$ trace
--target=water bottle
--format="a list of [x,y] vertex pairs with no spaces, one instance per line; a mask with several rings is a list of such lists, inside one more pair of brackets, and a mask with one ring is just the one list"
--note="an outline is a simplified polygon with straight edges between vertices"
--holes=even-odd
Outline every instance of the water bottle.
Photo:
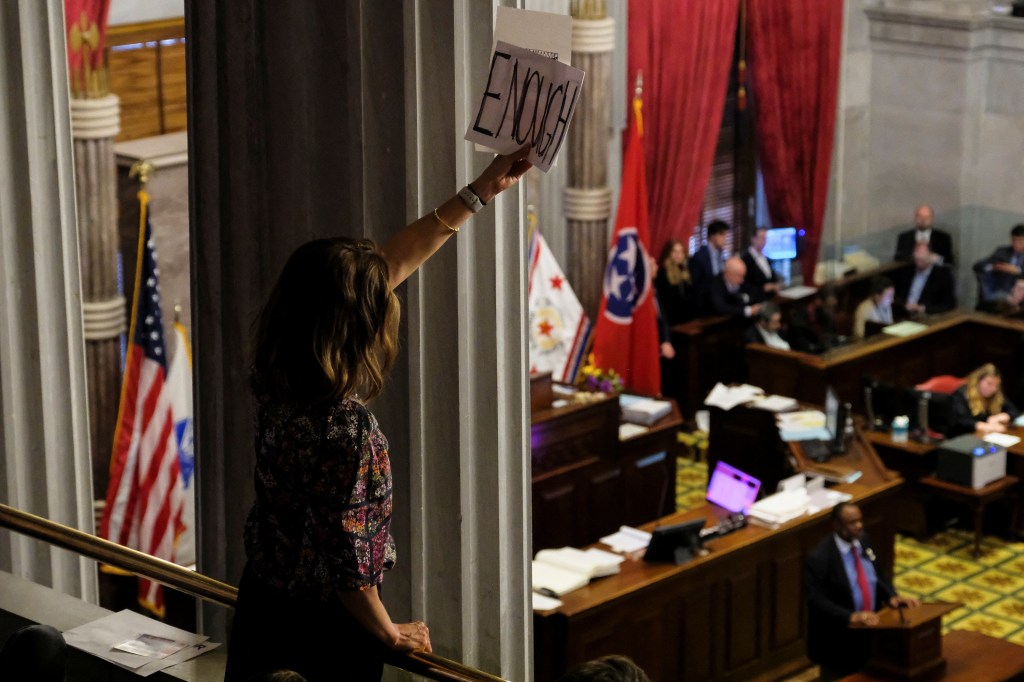
[[893,418],[891,428],[891,435],[893,443],[904,443],[908,442],[909,430],[909,418],[905,415],[901,415]]

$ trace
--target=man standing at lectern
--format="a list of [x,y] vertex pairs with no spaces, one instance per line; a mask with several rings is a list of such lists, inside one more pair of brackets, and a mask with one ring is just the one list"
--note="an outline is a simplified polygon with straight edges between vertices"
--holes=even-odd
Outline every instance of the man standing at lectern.
[[862,668],[870,655],[868,633],[857,629],[851,629],[850,625],[873,625],[878,623],[877,610],[886,605],[896,608],[902,606],[918,606],[917,600],[899,597],[890,583],[875,565],[875,552],[864,532],[862,512],[856,504],[841,502],[832,509],[834,532],[820,542],[808,556],[805,569],[805,578],[808,607],[808,657],[821,666],[821,680],[836,680]]

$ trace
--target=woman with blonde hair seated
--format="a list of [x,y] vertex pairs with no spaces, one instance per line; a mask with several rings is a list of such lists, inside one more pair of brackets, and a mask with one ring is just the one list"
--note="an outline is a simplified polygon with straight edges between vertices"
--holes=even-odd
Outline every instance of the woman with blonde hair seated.
[[1005,432],[1008,424],[1020,415],[1019,410],[1004,396],[1001,386],[1001,374],[994,364],[988,363],[971,372],[966,379],[964,385],[952,395],[950,436],[976,432],[982,434]]

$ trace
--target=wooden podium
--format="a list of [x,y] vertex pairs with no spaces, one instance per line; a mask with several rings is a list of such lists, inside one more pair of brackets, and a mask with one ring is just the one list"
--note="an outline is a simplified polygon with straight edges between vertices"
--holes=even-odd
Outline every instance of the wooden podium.
[[939,602],[935,603],[925,603],[913,608],[899,609],[886,608],[878,613],[880,621],[877,625],[857,627],[874,632],[871,658],[866,669],[891,679],[919,680],[942,671],[947,666],[942,654],[941,616],[958,608],[962,604]]

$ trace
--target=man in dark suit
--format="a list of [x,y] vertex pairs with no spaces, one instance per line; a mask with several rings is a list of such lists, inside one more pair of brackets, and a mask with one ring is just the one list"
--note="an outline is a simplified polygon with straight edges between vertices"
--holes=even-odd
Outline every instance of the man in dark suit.
[[899,597],[876,565],[875,551],[864,533],[862,512],[856,504],[841,502],[832,509],[833,533],[822,540],[808,555],[805,566],[805,583],[808,608],[808,657],[820,665],[823,680],[835,680],[859,670],[868,661],[869,643],[864,631],[851,629],[850,625],[873,625],[878,623],[877,610],[886,605],[896,608],[919,605],[917,600]]
[[742,255],[742,259],[747,268],[747,272],[745,280],[751,292],[754,302],[762,302],[770,299],[780,290],[779,277],[772,269],[769,260],[764,256],[763,252],[767,239],[768,228],[761,227],[756,229],[751,238],[751,243],[746,252]]
[[1013,227],[1011,231],[1011,245],[998,247],[990,256],[974,264],[974,270],[978,277],[981,290],[979,307],[991,310],[996,308],[1012,289],[1016,280],[1024,271],[1024,223]]
[[951,267],[955,266],[951,238],[948,233],[932,226],[934,215],[930,206],[922,205],[916,209],[914,222],[916,228],[902,232],[898,235],[897,244],[894,260],[906,262],[911,260],[914,248],[917,243],[923,242],[929,245],[930,250],[941,258],[940,263]]
[[707,242],[692,255],[689,264],[692,282],[698,301],[706,300],[712,282],[716,276],[720,275],[724,267],[725,261],[724,249],[730,229],[729,224],[717,220],[710,223],[707,228]]
[[936,254],[932,253],[927,244],[921,242],[915,246],[913,257],[914,268],[902,272],[897,278],[895,290],[895,304],[904,310],[909,317],[915,317],[946,312],[955,309],[957,301],[953,274],[947,266],[939,264]]
[[735,256],[726,261],[720,274],[712,280],[708,294],[706,311],[708,315],[724,315],[739,318],[749,318],[758,312],[762,304],[754,303],[749,289],[744,280],[746,273],[746,267],[740,258]]

